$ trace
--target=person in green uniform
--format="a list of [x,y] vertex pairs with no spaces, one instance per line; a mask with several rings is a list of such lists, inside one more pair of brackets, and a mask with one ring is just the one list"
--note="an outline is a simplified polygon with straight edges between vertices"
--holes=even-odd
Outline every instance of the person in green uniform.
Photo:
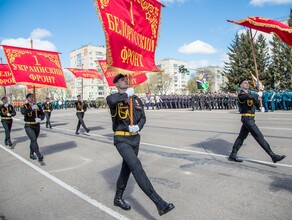
[[263,135],[255,123],[255,111],[256,109],[255,104],[258,103],[258,94],[252,94],[249,89],[249,83],[247,78],[242,78],[239,83],[241,90],[238,95],[238,99],[240,107],[241,119],[242,124],[240,132],[237,138],[234,143],[231,154],[230,154],[228,160],[238,162],[243,162],[243,160],[237,157],[237,153],[241,147],[244,141],[247,137],[250,132],[252,135],[259,144],[266,152],[271,158],[274,163],[282,160],[287,156],[283,155],[277,155],[271,150],[270,146],[266,140],[265,140]]

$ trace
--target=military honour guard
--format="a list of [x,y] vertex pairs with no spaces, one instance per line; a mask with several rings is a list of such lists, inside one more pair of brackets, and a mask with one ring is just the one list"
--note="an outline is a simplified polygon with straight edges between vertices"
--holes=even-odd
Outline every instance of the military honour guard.
[[85,101],[81,100],[81,96],[79,94],[77,97],[78,100],[75,103],[76,111],[76,115],[78,119],[77,127],[76,130],[75,134],[77,134],[78,136],[80,127],[82,124],[82,126],[88,134],[90,130],[90,129],[86,127],[86,126],[83,119],[88,106],[87,105]]
[[45,115],[41,106],[36,104],[34,94],[30,93],[29,92],[26,96],[26,98],[27,102],[21,107],[21,114],[24,115],[25,129],[25,131],[30,140],[30,158],[33,160],[39,159],[39,162],[43,161],[44,156],[40,153],[39,149],[39,146],[37,140],[39,136],[40,132],[40,124],[43,119],[44,119]]
[[51,122],[50,123],[51,113],[53,110],[52,102],[51,104],[50,101],[48,97],[46,97],[46,101],[42,104],[43,110],[45,114],[46,120],[46,128],[48,128],[52,129]]
[[0,107],[1,113],[0,111],[1,118],[1,122],[5,131],[5,137],[4,142],[5,146],[9,145],[11,148],[13,144],[12,144],[10,135],[13,122],[13,121],[12,117],[16,115],[16,113],[13,106],[8,102],[8,98],[5,96],[1,99],[3,103]]

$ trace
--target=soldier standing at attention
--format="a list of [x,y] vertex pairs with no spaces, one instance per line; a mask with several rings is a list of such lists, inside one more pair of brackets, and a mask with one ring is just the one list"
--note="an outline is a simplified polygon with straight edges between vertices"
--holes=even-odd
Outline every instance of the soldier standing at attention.
[[86,127],[86,126],[83,119],[84,117],[84,115],[87,109],[87,104],[82,99],[81,101],[81,96],[79,95],[77,96],[78,100],[75,103],[76,110],[76,114],[78,119],[78,122],[75,134],[77,134],[78,136],[80,127],[82,124],[82,127],[87,131],[85,132],[89,133],[90,129]]
[[255,106],[255,102],[258,102],[258,95],[250,93],[249,88],[249,84],[248,79],[245,78],[240,80],[239,84],[241,88],[241,90],[238,95],[238,98],[240,109],[242,126],[239,135],[235,141],[232,151],[229,157],[229,160],[237,162],[242,162],[243,160],[238,158],[237,155],[238,150],[240,149],[244,141],[248,135],[250,133],[271,158],[274,163],[282,160],[287,156],[283,155],[277,155],[271,150],[270,146],[265,139],[263,135],[255,123],[255,112],[256,108]]
[[4,143],[7,147],[8,144],[11,148],[12,144],[10,136],[13,121],[12,117],[16,115],[16,113],[13,106],[9,103],[7,97],[3,97],[2,99],[3,105],[0,106],[0,108],[1,122],[5,131],[5,138]]
[[[118,90],[118,93],[107,96],[106,100],[109,106],[112,120],[112,126],[114,133],[114,144],[123,159],[121,170],[116,185],[116,193],[114,199],[114,205],[126,210],[130,210],[131,206],[125,202],[122,198],[125,189],[131,172],[139,186],[142,190],[155,204],[160,215],[166,214],[174,208],[174,204],[165,202],[157,193],[154,189],[142,166],[140,161],[137,156],[139,151],[140,137],[139,132],[143,127],[146,121],[146,118],[142,101],[138,96],[134,95],[134,89],[129,87],[127,75],[119,74],[112,80]],[[133,100],[133,125],[130,125],[129,100],[131,96]]]
[[39,148],[37,141],[40,131],[40,123],[44,118],[45,116],[42,107],[39,105],[33,103],[35,103],[35,99],[34,94],[30,93],[29,92],[26,96],[27,102],[21,108],[21,114],[24,115],[25,129],[26,133],[30,140],[30,158],[34,160],[37,159],[34,154],[34,152],[37,156],[39,161],[43,161],[43,155],[40,153]]
[[51,103],[50,104],[49,99],[50,98],[46,97],[46,102],[43,103],[42,106],[43,107],[46,119],[46,128],[50,127],[51,130],[52,128],[50,121],[51,113],[53,111],[53,107]]

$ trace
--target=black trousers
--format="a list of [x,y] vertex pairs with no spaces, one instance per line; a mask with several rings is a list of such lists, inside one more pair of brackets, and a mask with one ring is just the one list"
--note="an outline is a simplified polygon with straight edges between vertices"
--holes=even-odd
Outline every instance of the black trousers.
[[140,161],[137,156],[138,156],[140,139],[140,134],[132,136],[114,136],[114,144],[119,152],[123,159],[121,170],[116,184],[117,190],[121,190],[124,191],[126,187],[130,174],[132,173],[137,183],[144,193],[151,199],[151,194],[157,194],[154,189],[151,183],[144,170]]
[[4,139],[5,144],[9,144],[10,141],[11,143],[10,135],[13,122],[12,118],[11,120],[8,120],[2,119],[1,122],[5,131],[5,141]]
[[49,127],[47,126],[51,127],[50,119],[51,115],[51,112],[47,112],[46,110],[45,114],[46,120],[46,127]]
[[265,140],[263,135],[255,123],[255,121],[254,117],[244,116],[242,116],[241,120],[242,124],[239,135],[235,141],[233,148],[234,150],[238,151],[242,145],[244,140],[246,139],[249,133],[250,133],[263,149],[270,155],[274,153],[271,150],[270,146],[266,140]]
[[25,129],[26,133],[30,140],[30,154],[36,153],[37,156],[40,157],[42,156],[39,150],[39,145],[38,147],[37,139],[39,135],[40,131],[40,124],[31,125],[27,124],[25,124]]
[[85,124],[83,119],[84,117],[84,112],[78,112],[76,113],[78,120],[78,124],[77,125],[76,132],[78,132],[80,128],[81,124],[82,126],[86,131],[87,129],[87,128]]

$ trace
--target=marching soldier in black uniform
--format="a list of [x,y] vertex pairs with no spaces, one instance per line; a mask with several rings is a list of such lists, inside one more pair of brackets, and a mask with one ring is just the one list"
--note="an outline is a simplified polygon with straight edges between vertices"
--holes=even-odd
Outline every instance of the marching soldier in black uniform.
[[[113,81],[118,90],[118,93],[110,95],[106,98],[108,105],[109,105],[112,119],[114,135],[114,144],[123,159],[122,167],[116,185],[116,193],[114,199],[114,205],[126,210],[130,210],[131,206],[122,199],[123,193],[126,187],[131,172],[139,186],[143,191],[155,204],[160,215],[166,214],[174,208],[174,204],[165,202],[157,193],[154,189],[149,179],[146,174],[138,157],[140,138],[139,132],[143,127],[146,121],[146,119],[143,104],[139,97],[134,94],[134,88],[129,88],[128,80],[126,75],[118,74]],[[133,110],[133,125],[130,125],[129,100],[132,96]]]
[[75,134],[77,134],[78,136],[80,127],[82,124],[82,127],[87,131],[85,132],[89,133],[90,129],[86,127],[86,126],[83,119],[84,117],[84,115],[87,109],[87,105],[85,101],[81,100],[81,96],[79,95],[77,97],[78,99],[75,103],[76,110],[76,114],[78,119],[78,122]]
[[1,122],[5,131],[5,138],[4,143],[7,147],[8,144],[11,148],[12,144],[10,135],[13,122],[13,121],[12,117],[16,115],[16,113],[13,106],[9,103],[7,97],[3,97],[2,99],[3,105],[0,106],[1,113],[0,111],[1,118]]
[[37,156],[39,161],[43,161],[43,155],[40,153],[39,148],[37,141],[37,139],[40,133],[40,124],[43,119],[44,119],[45,115],[41,106],[42,105],[33,104],[35,103],[35,99],[34,94],[30,93],[29,92],[26,96],[27,102],[21,108],[21,114],[24,115],[25,129],[26,133],[30,140],[30,158],[34,160],[37,159],[34,154],[34,152]]
[[235,141],[231,154],[229,156],[229,160],[237,162],[242,162],[243,160],[237,157],[237,153],[241,146],[250,132],[252,135],[260,145],[268,154],[271,158],[274,163],[282,160],[287,156],[283,155],[277,155],[271,150],[270,146],[265,139],[263,135],[255,123],[255,112],[256,108],[255,105],[258,100],[258,95],[250,93],[249,88],[249,84],[248,79],[241,79],[240,84],[241,90],[238,95],[238,98],[240,109],[242,126],[239,135]]
[[47,101],[43,103],[42,106],[45,114],[46,120],[46,128],[50,127],[48,128],[52,129],[51,122],[50,123],[51,112],[53,111],[53,107],[51,103],[50,104],[49,99],[47,96],[46,100]]

